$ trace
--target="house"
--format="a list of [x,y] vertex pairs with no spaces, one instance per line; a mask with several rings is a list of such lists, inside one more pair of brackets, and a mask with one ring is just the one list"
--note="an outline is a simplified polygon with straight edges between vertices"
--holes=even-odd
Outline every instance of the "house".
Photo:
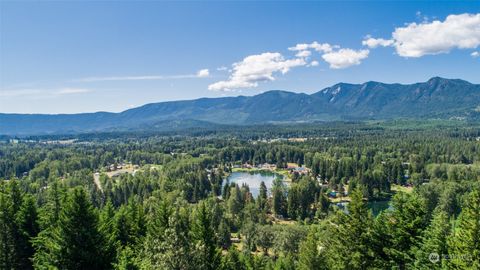
[[293,171],[299,174],[307,174],[311,171],[308,168],[304,167],[297,167],[293,169]]
[[253,168],[253,166],[247,163],[246,163],[242,165],[242,168],[251,169]]
[[287,163],[287,170],[291,170],[298,167],[299,166],[295,163]]
[[265,164],[260,165],[260,168],[266,170],[276,170],[276,168],[277,168],[275,164],[263,163]]
[[307,175],[310,171],[311,170],[306,167],[303,166],[299,166],[295,163],[287,163],[287,170],[291,173],[295,173],[301,175]]

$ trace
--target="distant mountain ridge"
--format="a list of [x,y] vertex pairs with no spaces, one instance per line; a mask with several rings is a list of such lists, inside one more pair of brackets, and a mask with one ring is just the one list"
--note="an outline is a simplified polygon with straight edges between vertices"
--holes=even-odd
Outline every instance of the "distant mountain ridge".
[[131,109],[118,113],[99,112],[94,113],[49,115],[43,114],[0,114],[0,135],[23,135],[73,133],[146,129],[166,129],[181,126],[182,120],[191,124],[203,125],[208,123],[234,125],[291,122],[384,119],[406,118],[419,119],[439,118],[444,119],[466,119],[473,120],[480,119],[480,84],[473,84],[463,80],[434,77],[426,82],[411,84],[389,84],[372,81],[360,84],[339,83],[310,95],[278,90],[274,90],[253,96],[224,97],[154,103]]

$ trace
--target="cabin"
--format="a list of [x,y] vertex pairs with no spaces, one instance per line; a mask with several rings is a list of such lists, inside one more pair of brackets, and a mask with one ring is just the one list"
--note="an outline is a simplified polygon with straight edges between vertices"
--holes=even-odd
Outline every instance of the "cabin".
[[307,169],[309,168],[303,166],[299,166],[295,163],[287,163],[287,170],[291,173],[295,173],[299,175],[306,175],[310,173],[310,169]]

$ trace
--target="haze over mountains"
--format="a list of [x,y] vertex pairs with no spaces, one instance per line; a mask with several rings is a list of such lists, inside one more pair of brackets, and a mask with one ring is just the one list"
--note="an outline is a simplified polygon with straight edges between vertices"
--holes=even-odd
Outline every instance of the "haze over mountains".
[[393,119],[399,118],[418,119],[458,119],[475,120],[480,118],[480,84],[473,84],[463,80],[434,77],[426,82],[411,84],[387,84],[379,82],[369,82],[358,84],[339,83],[311,95],[275,90],[252,96],[246,96],[215,98],[204,98],[193,100],[154,103],[117,113],[100,112],[94,113],[49,115],[41,114],[0,114],[0,135],[22,135],[75,133],[109,131],[142,130],[162,130],[187,125],[227,124],[232,125],[271,123],[346,120]]

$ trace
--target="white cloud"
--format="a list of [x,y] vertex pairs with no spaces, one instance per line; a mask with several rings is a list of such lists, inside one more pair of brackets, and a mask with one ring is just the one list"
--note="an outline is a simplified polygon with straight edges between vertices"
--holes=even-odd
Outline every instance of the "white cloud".
[[349,67],[355,65],[359,65],[363,59],[367,58],[369,54],[369,50],[356,50],[345,48],[347,49],[339,49],[339,50],[323,54],[322,57],[326,62],[330,64],[330,68],[335,69],[341,69]]
[[73,82],[90,82],[111,81],[126,81],[149,80],[166,80],[183,79],[187,79],[204,78],[209,76],[209,69],[202,69],[195,74],[173,75],[153,75],[131,76],[119,76],[97,77],[90,77],[78,79],[73,80]]
[[[347,68],[351,66],[360,64],[362,59],[368,58],[369,50],[355,50],[346,48],[342,49],[337,45],[331,45],[328,43],[320,43],[316,41],[310,43],[300,43],[288,48],[288,50],[297,52],[296,56],[303,58],[308,57],[312,54],[310,50],[318,51],[322,56],[325,61],[330,64],[330,68],[337,69]],[[316,61],[312,61],[306,66],[311,67],[318,66],[320,62]],[[387,41],[382,41],[381,44],[387,43]],[[369,41],[370,44],[371,42],[373,46],[373,41]],[[381,42],[374,40],[378,43]]]
[[53,89],[14,89],[8,89],[0,90],[0,97],[9,97],[13,98],[18,97],[43,97],[43,98],[63,96],[64,95],[79,94],[91,92],[93,91],[91,89],[79,88],[73,88],[65,87],[67,88]]
[[450,52],[453,49],[474,49],[480,46],[480,14],[466,14],[450,15],[443,21],[436,20],[431,22],[411,23],[403,27],[396,28],[392,35],[394,41],[394,45],[398,54],[403,57],[420,57],[426,55],[433,55]]
[[298,44],[296,46],[288,48],[291,51],[303,51],[307,50],[312,49],[318,52],[320,52],[327,53],[332,51],[334,47],[335,48],[338,48],[338,46],[333,46],[327,43],[319,43],[316,41],[313,42],[309,44],[306,43]]
[[305,58],[310,56],[311,54],[311,52],[307,50],[302,50],[304,51],[299,51],[296,55],[296,57]]
[[480,52],[476,51],[475,51],[470,54],[470,55],[475,58],[480,57]]
[[367,46],[370,48],[376,48],[380,46],[385,47],[386,47],[390,46],[394,44],[394,41],[390,39],[391,40],[387,40],[382,38],[373,38],[369,36],[368,36],[362,41],[362,45]]
[[318,52],[322,52],[326,53],[330,52],[335,48],[339,48],[339,46],[337,45],[333,45],[333,46],[327,43],[320,44],[316,42],[314,42],[309,46],[312,48],[316,51]]
[[159,80],[174,79],[191,78],[195,78],[198,76],[196,75],[175,75],[171,76],[155,75],[146,75],[144,76],[121,76],[99,77],[90,77],[74,80],[74,82],[88,82],[109,81],[125,81],[146,80]]
[[209,76],[210,74],[208,69],[202,69],[197,72],[197,77],[200,78],[204,78]]
[[233,69],[231,74],[228,80],[220,81],[207,86],[209,90],[220,91],[228,91],[240,88],[248,88],[257,87],[259,82],[275,80],[274,73],[280,72],[278,73],[285,74],[293,67],[304,66],[307,64],[303,58],[285,59],[280,53],[276,52],[274,53],[269,52],[256,55],[252,55],[244,58],[243,60],[232,65]]
[[297,44],[297,45],[293,47],[289,47],[288,50],[295,51],[301,51],[305,50],[310,49],[310,44]]
[[217,71],[224,71],[228,70],[228,68],[224,66],[220,66],[222,67],[217,68]]
[[78,88],[63,88],[59,90],[53,93],[56,93],[54,94],[65,95],[74,94],[87,93],[92,91],[90,89]]

